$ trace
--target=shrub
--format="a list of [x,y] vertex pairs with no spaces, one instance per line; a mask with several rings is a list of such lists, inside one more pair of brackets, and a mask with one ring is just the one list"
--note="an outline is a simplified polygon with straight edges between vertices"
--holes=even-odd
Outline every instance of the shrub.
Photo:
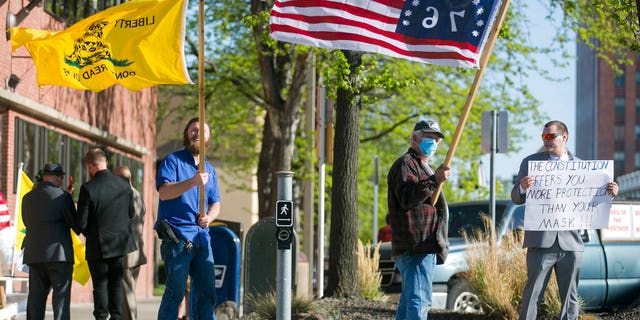
[[[253,306],[253,312],[249,315],[247,315],[247,319],[264,320],[275,320],[277,313],[277,296],[275,292],[272,291],[264,294],[253,295],[251,294],[247,295],[247,299],[246,304]],[[293,295],[291,303],[291,313],[294,314],[311,313],[316,311],[313,298],[301,297]]]
[[386,297],[380,289],[382,279],[382,275],[379,271],[379,258],[380,260],[379,250],[380,244],[363,246],[362,242],[359,239],[358,244],[358,269],[361,292],[362,297],[373,300],[384,300]]
[[[526,251],[522,249],[520,233],[516,232],[504,236],[498,244],[491,232],[492,220],[484,214],[483,219],[486,232],[475,230],[472,235],[463,234],[468,245],[467,254],[467,262],[469,270],[466,276],[469,280],[473,289],[480,299],[484,312],[497,319],[518,319],[518,313],[527,276],[526,259]],[[539,315],[560,314],[560,304],[557,283],[554,275],[552,275],[547,286],[543,300],[540,305]]]

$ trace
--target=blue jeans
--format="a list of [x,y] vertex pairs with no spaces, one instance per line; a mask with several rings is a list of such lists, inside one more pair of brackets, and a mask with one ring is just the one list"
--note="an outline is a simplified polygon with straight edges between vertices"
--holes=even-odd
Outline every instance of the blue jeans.
[[215,288],[214,262],[211,246],[207,243],[201,246],[195,243],[192,248],[187,248],[187,243],[181,240],[178,244],[164,239],[161,244],[161,255],[164,261],[166,278],[165,289],[158,312],[158,320],[177,320],[179,306],[185,294],[187,276],[191,275],[191,292],[198,304],[192,306],[193,314],[190,315],[190,319],[201,320],[215,320],[214,309],[216,299]]
[[402,290],[396,314],[396,320],[427,320],[428,312],[432,304],[432,279],[436,263],[436,254],[419,254],[415,255],[405,254],[400,256],[396,257],[396,266],[400,272],[402,277]]

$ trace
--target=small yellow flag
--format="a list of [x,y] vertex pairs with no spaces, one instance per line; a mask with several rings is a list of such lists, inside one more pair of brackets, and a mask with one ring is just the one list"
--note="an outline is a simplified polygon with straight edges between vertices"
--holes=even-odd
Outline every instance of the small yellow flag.
[[79,283],[83,286],[87,283],[90,278],[90,273],[87,261],[85,255],[85,246],[80,240],[76,234],[71,230],[71,235],[74,253],[73,279]]
[[[18,190],[16,205],[16,238],[15,245],[17,250],[22,251],[22,244],[26,235],[26,227],[24,224],[22,217],[22,202],[23,198],[33,187],[33,183],[24,171],[20,167],[19,172]],[[85,257],[85,245],[80,240],[76,234],[71,230],[71,235],[74,254],[73,279],[83,286],[88,282],[90,275],[88,264]]]
[[19,171],[19,178],[17,190],[17,196],[15,212],[16,212],[16,233],[15,246],[17,250],[21,251],[24,238],[26,234],[26,228],[23,221],[22,216],[22,201],[24,197],[28,192],[32,190],[33,186],[32,182],[25,172],[20,168]]
[[117,83],[133,91],[161,84],[191,84],[184,59],[185,15],[187,0],[134,0],[108,9],[80,21],[63,31],[49,31],[18,27],[9,29],[13,50],[25,45],[36,65],[38,85],[56,85],[85,90],[101,91]]

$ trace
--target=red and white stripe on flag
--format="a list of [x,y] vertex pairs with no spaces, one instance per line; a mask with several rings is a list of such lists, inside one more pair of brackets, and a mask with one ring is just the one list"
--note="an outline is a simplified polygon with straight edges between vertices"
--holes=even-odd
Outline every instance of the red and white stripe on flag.
[[429,0],[276,0],[271,12],[270,23],[271,38],[281,41],[325,48],[371,52],[421,62],[455,67],[478,68],[481,52],[496,14],[499,0],[443,1]]
[[4,197],[4,196],[1,192],[0,195],[0,229],[2,229],[9,226],[10,224],[11,215],[5,198]]

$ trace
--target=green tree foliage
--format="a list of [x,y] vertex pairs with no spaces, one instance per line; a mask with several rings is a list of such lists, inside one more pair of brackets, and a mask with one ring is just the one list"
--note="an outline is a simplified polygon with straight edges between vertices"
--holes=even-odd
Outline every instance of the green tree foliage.
[[[223,161],[225,169],[240,176],[257,175],[260,217],[271,215],[276,192],[272,173],[279,170],[293,170],[296,180],[305,179],[302,162],[312,158],[312,147],[305,142],[300,118],[305,100],[305,80],[311,56],[316,55],[319,79],[326,87],[329,99],[336,100],[341,90],[351,95],[346,105],[359,124],[357,147],[346,143],[336,144],[345,159],[349,153],[357,153],[357,170],[343,164],[327,166],[327,191],[338,193],[343,190],[331,190],[335,177],[343,177],[343,182],[357,181],[357,189],[341,200],[350,204],[334,211],[335,204],[327,203],[326,209],[332,211],[331,231],[340,233],[331,237],[331,243],[347,239],[345,248],[356,249],[355,238],[348,237],[332,224],[345,222],[341,215],[349,215],[348,221],[357,221],[357,235],[365,241],[372,238],[373,170],[373,155],[380,157],[378,209],[381,226],[386,214],[386,173],[394,160],[408,149],[410,132],[418,119],[429,118],[438,120],[447,138],[431,163],[437,165],[443,162],[450,140],[456,129],[475,71],[471,70],[422,64],[373,54],[362,54],[359,64],[350,64],[341,52],[276,42],[268,36],[268,16],[274,1],[249,0],[245,1],[207,1],[205,13],[205,100],[207,119],[213,130],[211,155]],[[452,163],[453,178],[444,185],[444,192],[449,201],[488,196],[487,188],[477,188],[477,168],[480,155],[480,122],[482,111],[503,110],[509,113],[509,132],[510,150],[517,150],[519,143],[530,137],[520,129],[526,123],[542,124],[548,118],[537,110],[538,101],[530,94],[526,80],[529,74],[538,73],[551,80],[562,78],[538,67],[538,60],[554,52],[566,52],[563,45],[572,40],[569,28],[577,29],[582,39],[580,14],[590,1],[551,1],[548,12],[541,13],[547,23],[559,23],[554,40],[548,46],[538,47],[531,44],[529,27],[530,22],[525,15],[526,1],[518,0],[512,2]],[[162,88],[164,96],[181,100],[180,108],[172,110],[166,104],[159,109],[159,119],[168,114],[184,114],[185,118],[197,115],[197,86],[167,86]],[[188,19],[186,52],[192,79],[197,79],[197,2],[192,2]],[[561,7],[568,14],[558,21],[554,20],[554,11]],[[505,196],[506,190],[500,185],[497,190]],[[560,65],[567,61],[559,60],[553,62]],[[343,272],[338,277],[349,276]],[[587,23],[585,30],[592,29]]]
[[629,57],[628,52],[640,52],[640,31],[638,9],[640,5],[639,1],[599,0],[551,0],[550,5],[550,13],[558,11],[563,13],[561,21],[563,27],[558,30],[557,38],[563,41],[568,31],[576,32],[578,40],[582,41],[597,52],[598,56],[608,62],[615,68],[621,64],[629,64],[633,62]]

